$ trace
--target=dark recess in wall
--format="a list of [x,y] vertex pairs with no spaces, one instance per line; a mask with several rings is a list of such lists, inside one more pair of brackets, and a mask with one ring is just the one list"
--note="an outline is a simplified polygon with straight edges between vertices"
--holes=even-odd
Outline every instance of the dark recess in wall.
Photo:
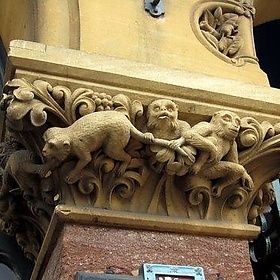
[[259,59],[259,63],[261,68],[268,76],[269,81],[271,86],[276,88],[280,88],[280,48],[279,44],[280,30],[280,20],[275,20],[270,22],[260,25],[254,28],[254,33],[256,52]]

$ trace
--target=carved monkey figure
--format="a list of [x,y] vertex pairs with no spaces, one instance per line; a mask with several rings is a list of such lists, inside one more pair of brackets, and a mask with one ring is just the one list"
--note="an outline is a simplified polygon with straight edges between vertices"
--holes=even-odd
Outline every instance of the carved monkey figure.
[[147,130],[153,133],[154,137],[163,139],[170,140],[176,139],[182,136],[182,135],[186,130],[190,129],[190,125],[186,122],[178,119],[178,108],[176,104],[172,101],[167,99],[159,99],[150,103],[147,109]]
[[63,162],[71,154],[78,158],[77,164],[67,177],[66,180],[68,183],[72,184],[79,180],[81,170],[92,160],[91,152],[97,151],[99,148],[103,148],[104,153],[111,158],[121,162],[121,164],[117,171],[117,175],[123,174],[131,160],[131,156],[124,150],[131,136],[142,142],[147,144],[153,142],[153,135],[150,133],[143,133],[134,127],[127,117],[123,113],[116,111],[101,111],[88,114],[80,118],[68,127],[63,128],[57,127],[53,127],[46,130],[43,136],[45,143],[42,152],[46,159],[56,159],[60,162]]
[[11,177],[15,181],[20,188],[23,193],[23,196],[27,201],[31,195],[37,197],[40,191],[37,179],[38,174],[41,177],[47,176],[48,171],[50,168],[50,164],[40,164],[36,162],[39,162],[35,155],[31,151],[27,150],[17,150],[11,154],[9,158],[3,171],[2,180],[2,186],[0,192],[0,198],[5,197],[16,185],[10,183]]
[[[206,142],[196,144],[192,141],[192,145],[195,145],[198,149],[198,155],[196,161],[192,167],[192,173],[198,173],[203,166],[209,159],[211,154],[212,156],[211,160],[218,162],[225,158],[230,156],[230,161],[238,163],[238,156],[236,146],[235,139],[238,135],[241,123],[240,119],[236,114],[229,111],[219,111],[214,114],[210,122],[211,123],[203,122],[196,125],[191,129],[190,134],[194,132],[204,137],[202,140]],[[192,135],[192,139],[196,138]],[[212,142],[214,146],[210,145]],[[209,140],[211,143],[207,143]]]
[[241,179],[243,186],[249,190],[253,187],[253,183],[252,179],[243,166],[238,163],[238,157],[237,144],[235,140],[239,132],[241,122],[239,116],[231,111],[221,110],[214,114],[210,122],[201,122],[194,126],[184,134],[184,137],[171,143],[171,146],[179,146],[183,143],[186,142],[196,148],[198,153],[194,164],[190,168],[190,173],[199,175],[200,176],[211,180],[215,180],[212,190],[213,195],[220,195],[221,190],[225,187],[232,184]]
[[178,107],[172,100],[164,99],[159,99],[150,103],[147,109],[147,130],[153,134],[155,138],[154,143],[155,144],[167,147],[176,151],[183,156],[187,158],[190,163],[194,162],[195,159],[193,153],[195,152],[186,145],[181,147],[181,145],[171,146],[169,140],[179,139],[186,131],[190,129],[190,125],[186,121],[178,120]]

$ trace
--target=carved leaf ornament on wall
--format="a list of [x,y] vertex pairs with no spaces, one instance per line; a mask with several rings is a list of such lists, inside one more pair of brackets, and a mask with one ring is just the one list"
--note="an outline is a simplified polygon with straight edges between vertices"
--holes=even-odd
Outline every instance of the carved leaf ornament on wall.
[[241,0],[237,1],[229,1],[207,2],[209,1],[201,2],[195,9],[193,15],[193,23],[192,23],[194,32],[203,45],[209,49],[214,54],[225,61],[237,66],[243,66],[246,62],[255,63],[258,61],[255,53],[254,44],[252,40],[252,22],[255,11],[254,7],[247,1]]
[[[210,122],[201,122],[191,127],[186,121],[178,120],[178,106],[171,100],[159,99],[149,105],[149,114],[141,103],[123,94],[112,96],[108,93],[100,93],[91,89],[79,88],[72,91],[63,85],[53,86],[46,81],[38,80],[32,82],[22,79],[13,79],[5,87],[1,105],[6,114],[6,135],[1,147],[1,167],[2,183],[0,198],[1,230],[10,234],[18,233],[20,223],[27,219],[29,223],[30,236],[39,236],[42,241],[54,208],[58,204],[66,204],[159,215],[243,223],[255,223],[255,218],[275,199],[270,182],[277,177],[280,169],[280,124],[273,125],[267,122],[260,123],[251,117],[239,118],[238,114],[228,111],[219,111],[214,114]],[[83,144],[98,136],[100,132],[106,132],[106,141],[98,146]],[[122,142],[128,130],[128,142]],[[121,131],[122,138],[114,138]],[[223,149],[216,148],[222,145]],[[103,119],[107,125],[102,124]]]

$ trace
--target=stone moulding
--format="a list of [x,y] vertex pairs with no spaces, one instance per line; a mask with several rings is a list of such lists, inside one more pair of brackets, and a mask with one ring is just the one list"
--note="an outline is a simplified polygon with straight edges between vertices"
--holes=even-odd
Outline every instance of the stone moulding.
[[253,28],[253,17],[255,13],[255,9],[250,3],[250,1],[245,1],[241,0],[235,1],[218,1],[214,2],[208,1],[203,1],[196,5],[193,13],[193,17],[191,21],[194,32],[201,43],[214,54],[221,59],[236,66],[241,66],[248,62],[251,63],[258,63],[254,47],[252,26]]
[[[209,122],[200,122],[193,126],[178,118],[178,107],[171,99],[156,99],[146,107],[140,101],[134,100],[123,94],[110,95],[87,88],[78,88],[73,91],[64,86],[51,84],[44,80],[13,79],[6,84],[1,104],[6,116],[6,131],[5,140],[2,144],[2,185],[0,194],[1,206],[1,229],[4,233],[15,235],[29,257],[36,259],[54,210],[57,215],[64,220],[138,228],[212,235],[251,238],[259,232],[259,228],[254,225],[255,219],[274,199],[274,193],[270,182],[278,175],[280,167],[279,147],[280,143],[279,124],[273,125],[266,121],[261,123],[250,117],[241,118],[231,111],[223,110],[216,112]],[[21,223],[26,224],[26,229],[22,232]],[[22,238],[30,241],[22,243]]]
[[178,217],[158,216],[141,213],[134,213],[119,211],[114,211],[95,208],[81,207],[73,207],[64,205],[60,205],[55,208],[56,223],[62,224],[67,223],[78,222],[84,224],[92,224],[104,226],[105,225],[110,225],[118,227],[141,229],[166,232],[187,233],[193,235],[204,235],[220,237],[224,237],[225,235],[231,238],[237,238],[248,239],[260,232],[257,226],[247,224],[233,223],[209,221],[198,219],[187,219]]

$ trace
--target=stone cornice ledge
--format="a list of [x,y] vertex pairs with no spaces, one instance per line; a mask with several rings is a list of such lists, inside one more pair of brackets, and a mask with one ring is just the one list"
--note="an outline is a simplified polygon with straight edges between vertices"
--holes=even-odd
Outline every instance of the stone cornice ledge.
[[280,122],[280,107],[279,90],[274,88],[246,83],[228,79],[223,79],[198,73],[190,72],[169,68],[165,68],[154,65],[123,59],[57,47],[49,46],[43,44],[18,40],[13,40],[10,45],[9,60],[6,78],[8,80],[18,77],[29,77],[34,79],[43,78],[65,84],[65,79],[70,87],[77,87],[83,84],[99,84],[109,86],[111,90],[117,90],[129,91],[148,104],[152,100],[163,96],[172,98],[178,102],[181,112],[209,116],[219,109],[222,108],[236,111],[241,116],[246,116],[250,110],[250,115],[260,121],[265,120],[275,122]]
[[54,215],[56,222],[61,223],[73,223],[71,222],[86,224],[118,227],[167,232],[183,233],[187,234],[204,235],[219,237],[225,237],[246,239],[250,239],[256,236],[260,232],[260,228],[254,225],[216,221],[192,219],[188,219],[170,216],[166,216],[154,215],[130,212],[118,211],[86,207],[80,207],[64,205],[59,205],[55,207]]

